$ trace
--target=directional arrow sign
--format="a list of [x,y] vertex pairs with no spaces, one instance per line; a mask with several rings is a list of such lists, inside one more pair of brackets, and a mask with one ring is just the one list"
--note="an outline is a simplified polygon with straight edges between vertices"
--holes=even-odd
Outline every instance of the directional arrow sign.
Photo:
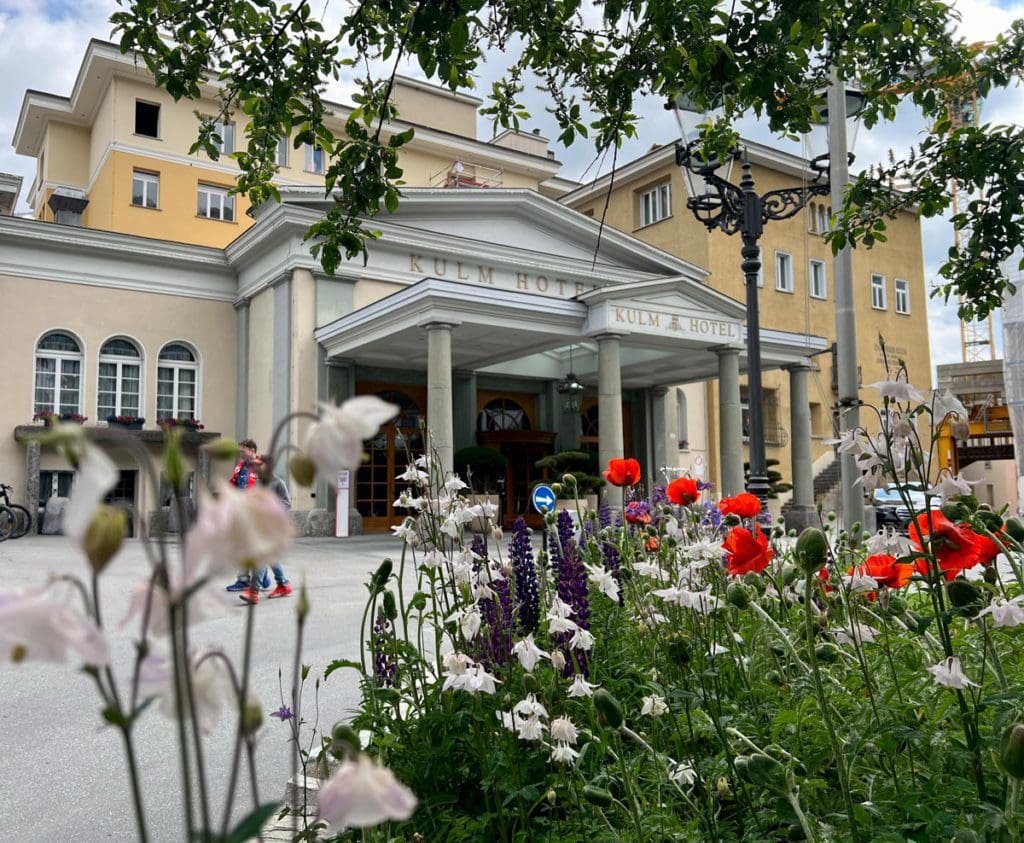
[[533,490],[531,497],[532,504],[536,511],[541,514],[553,511],[556,499],[555,493],[551,487],[545,484],[539,484]]

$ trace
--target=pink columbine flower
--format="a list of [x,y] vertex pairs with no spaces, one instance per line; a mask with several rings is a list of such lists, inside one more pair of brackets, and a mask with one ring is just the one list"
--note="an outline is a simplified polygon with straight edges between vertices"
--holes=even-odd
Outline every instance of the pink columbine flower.
[[86,445],[76,467],[74,489],[63,516],[62,525],[64,533],[80,542],[93,518],[97,508],[118,481],[119,471],[109,457],[99,448]]
[[[226,705],[237,706],[233,684],[224,664],[219,657],[209,657],[206,652],[196,651],[189,655],[187,668],[190,672],[195,719],[203,733],[210,733],[218,722],[222,708]],[[173,665],[170,658],[155,651],[143,660],[140,671],[140,691],[143,696],[157,699],[157,709],[167,718],[176,719],[178,714]],[[186,710],[185,718],[190,719],[192,713]]]
[[319,791],[319,817],[335,829],[372,827],[389,820],[403,821],[411,817],[418,802],[411,790],[396,779],[393,773],[364,754],[360,754],[355,760],[345,760]]
[[65,662],[70,651],[76,653],[86,665],[107,666],[110,660],[108,643],[102,632],[91,619],[63,599],[57,597],[52,589],[32,589],[21,592],[0,592],[0,664],[25,661]]
[[216,497],[205,497],[200,508],[198,520],[186,538],[184,581],[197,580],[200,573],[232,573],[247,567],[259,568],[277,561],[292,543],[295,532],[288,512],[269,488],[259,487],[242,490],[221,482]]

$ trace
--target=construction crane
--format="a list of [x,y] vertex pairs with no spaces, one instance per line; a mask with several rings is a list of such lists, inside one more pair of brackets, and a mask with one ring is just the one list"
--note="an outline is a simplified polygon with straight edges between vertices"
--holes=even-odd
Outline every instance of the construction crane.
[[[993,339],[993,319],[991,312],[985,319],[973,322],[960,321],[961,333],[962,362],[966,363],[997,359]],[[979,105],[976,91],[971,91],[968,96],[952,98],[949,103],[950,132],[971,126],[976,126],[979,122]],[[952,212],[955,216],[959,210],[959,192],[955,179],[951,179],[950,186]],[[954,245],[958,252],[961,247],[961,230],[954,226]]]

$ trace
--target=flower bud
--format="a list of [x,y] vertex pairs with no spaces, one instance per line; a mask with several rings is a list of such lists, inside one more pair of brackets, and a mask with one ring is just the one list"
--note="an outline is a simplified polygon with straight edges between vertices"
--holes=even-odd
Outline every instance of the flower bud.
[[613,803],[613,796],[607,789],[588,784],[584,786],[583,793],[585,801],[600,807],[610,807]]
[[340,721],[332,728],[329,752],[335,757],[340,759],[348,756],[354,756],[360,751],[361,745],[357,732],[348,724]]
[[555,671],[562,671],[566,665],[566,659],[564,653],[560,650],[553,650],[550,656],[552,666]]
[[822,530],[812,527],[808,527],[802,532],[797,540],[794,556],[796,562],[805,573],[813,574],[825,565],[828,555],[829,547],[827,538]]
[[120,549],[127,530],[127,516],[125,510],[107,505],[101,505],[96,510],[82,538],[82,546],[93,570],[98,574],[102,572],[110,560]]
[[545,794],[545,798],[549,805],[555,806],[557,799],[557,793],[553,788],[549,788]]
[[557,497],[561,497],[563,490],[562,484],[557,482],[551,484],[552,490]]
[[958,501],[954,501],[944,504],[941,509],[942,513],[951,521],[956,522],[967,520],[970,516],[970,510],[966,505]]
[[743,580],[744,584],[752,589],[758,594],[763,596],[766,592],[767,586],[763,578],[758,574],[751,572],[743,576]]
[[750,755],[745,768],[745,772],[747,779],[751,784],[763,787],[778,793],[785,792],[788,786],[786,771],[780,762],[766,754],[757,752]]
[[792,586],[800,576],[800,569],[791,565],[786,565],[783,569],[782,574],[783,584],[787,586]]
[[906,601],[902,596],[888,592],[888,614],[894,617],[898,617],[907,611],[908,605]]
[[984,581],[990,585],[995,585],[998,581],[998,571],[996,565],[992,564],[985,565],[985,568],[983,574]]
[[289,459],[289,469],[292,476],[299,485],[306,487],[312,486],[316,473],[316,467],[311,458],[302,452],[297,452]]
[[385,558],[371,578],[370,587],[372,592],[376,593],[382,590],[390,578],[393,570],[393,561],[389,558]]
[[210,455],[213,459],[230,460],[236,460],[240,449],[239,443],[233,439],[221,438],[214,441],[202,445],[201,449]]
[[1024,779],[1024,725],[1016,723],[1010,725],[1004,730],[1000,744],[1000,759],[1003,767],[1007,774],[1019,780]]
[[691,653],[687,633],[680,631],[674,631],[669,634],[667,647],[669,657],[678,664],[685,665],[689,663],[691,659]]
[[739,609],[745,609],[749,607],[750,603],[750,596],[746,588],[740,582],[734,581],[728,586],[726,594],[727,602]]
[[979,509],[975,514],[975,519],[989,531],[995,533],[1003,529],[1004,525],[1003,519],[995,512]]
[[624,715],[622,707],[618,701],[610,692],[603,688],[599,688],[594,693],[592,698],[598,717],[599,722],[602,726],[614,730],[620,729],[624,721]]
[[732,513],[728,513],[723,519],[723,524],[727,527],[731,527],[738,526],[742,523],[740,517]]
[[539,694],[542,690],[540,683],[533,673],[524,673],[521,679],[521,687],[524,694]]
[[395,597],[393,591],[387,590],[383,592],[382,603],[382,610],[385,618],[390,621],[394,621],[397,617],[397,609]]
[[1024,524],[1018,518],[1010,518],[1005,521],[1004,527],[1007,534],[1016,542],[1024,542]]
[[169,485],[179,494],[183,494],[187,490],[188,471],[180,444],[181,430],[176,427],[170,427],[165,428],[165,442],[163,460],[163,471]]
[[829,663],[834,663],[839,659],[840,653],[839,649],[834,643],[826,642],[816,646],[814,651],[817,659],[822,662]]
[[262,726],[263,720],[263,710],[259,701],[254,695],[250,694],[242,711],[241,724],[241,730],[244,735],[253,735]]
[[299,591],[298,599],[296,603],[296,614],[300,622],[304,620],[308,615],[310,610],[310,606],[307,589],[304,580]]
[[964,578],[958,578],[946,583],[946,589],[947,595],[952,606],[962,609],[970,609],[975,610],[981,608],[982,596],[978,588]]
[[572,473],[567,473],[562,476],[561,481],[566,487],[571,488],[575,488],[577,484],[577,479]]
[[728,780],[726,777],[722,776],[717,779],[716,788],[718,794],[720,798],[725,799],[732,796],[732,790]]

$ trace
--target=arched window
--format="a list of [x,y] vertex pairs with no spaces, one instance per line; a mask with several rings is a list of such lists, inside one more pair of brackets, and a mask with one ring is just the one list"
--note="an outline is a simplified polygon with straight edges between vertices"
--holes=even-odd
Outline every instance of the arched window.
[[34,398],[34,413],[81,413],[81,378],[83,355],[78,341],[68,333],[52,332],[43,337],[37,345],[35,363]]
[[133,416],[137,417],[141,415],[141,388],[142,356],[138,347],[128,339],[116,338],[107,341],[100,349],[98,365],[97,418],[104,419],[113,416]]
[[164,347],[159,356],[157,374],[157,421],[172,418],[183,418],[197,417],[198,363],[195,355],[186,345],[179,343],[173,343]]
[[522,406],[512,399],[500,398],[489,402],[480,413],[478,417],[478,429],[486,431],[503,431],[530,430],[531,426],[529,418]]

